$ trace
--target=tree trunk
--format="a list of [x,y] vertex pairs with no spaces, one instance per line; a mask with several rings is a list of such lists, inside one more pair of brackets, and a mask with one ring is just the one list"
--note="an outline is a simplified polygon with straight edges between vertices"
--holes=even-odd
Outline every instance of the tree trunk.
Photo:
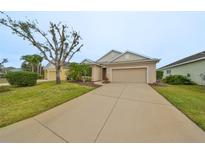
[[41,76],[41,63],[39,66],[39,73]]
[[34,66],[35,65],[31,64],[32,70],[33,73],[34,71]]
[[61,66],[60,68],[60,66],[56,66],[56,84],[61,84],[60,73]]

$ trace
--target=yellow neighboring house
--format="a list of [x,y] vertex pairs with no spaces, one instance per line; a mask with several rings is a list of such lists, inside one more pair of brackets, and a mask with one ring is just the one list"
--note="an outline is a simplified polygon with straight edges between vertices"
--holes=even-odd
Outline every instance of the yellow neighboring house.
[[[44,72],[44,78],[47,80],[56,80],[56,73],[55,66],[53,64],[49,63],[45,66],[45,72],[44,70],[45,74]],[[60,77],[61,75],[61,80],[66,80],[67,75],[69,70],[69,63],[64,63],[66,64],[62,67]],[[94,62],[95,61],[93,61],[89,59],[85,59],[79,64],[88,64],[88,65]]]
[[[56,73],[55,66],[53,64],[49,63],[48,63],[45,68],[44,74],[44,78],[47,80],[56,80]],[[62,68],[60,74],[61,80],[66,80],[67,74],[68,70],[69,72],[68,63],[66,63]]]

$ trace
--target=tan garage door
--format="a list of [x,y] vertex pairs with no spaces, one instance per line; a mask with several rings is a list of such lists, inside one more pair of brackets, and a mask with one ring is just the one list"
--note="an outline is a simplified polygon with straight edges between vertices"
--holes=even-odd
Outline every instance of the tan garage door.
[[147,83],[147,72],[146,68],[131,68],[127,69],[113,69],[112,72],[112,81],[115,82],[127,82],[134,83],[132,82],[137,83]]

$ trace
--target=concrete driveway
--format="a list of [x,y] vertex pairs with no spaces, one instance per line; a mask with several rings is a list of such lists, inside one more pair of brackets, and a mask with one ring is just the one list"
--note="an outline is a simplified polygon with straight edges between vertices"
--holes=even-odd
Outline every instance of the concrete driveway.
[[108,84],[93,91],[39,115],[34,117],[0,129],[0,142],[205,142],[205,132],[204,132],[166,100],[149,86],[145,84]]

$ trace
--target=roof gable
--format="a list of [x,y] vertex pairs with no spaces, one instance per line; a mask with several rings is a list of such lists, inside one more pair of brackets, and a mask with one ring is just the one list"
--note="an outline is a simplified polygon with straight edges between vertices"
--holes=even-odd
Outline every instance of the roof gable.
[[80,63],[83,64],[90,64],[95,62],[89,59],[85,59]]
[[131,51],[126,51],[126,52],[120,55],[111,61],[114,62],[128,61],[143,60],[152,59],[150,58],[137,53],[129,52]]
[[109,62],[116,58],[118,56],[122,54],[121,52],[113,50],[112,50],[106,54],[96,61],[96,62],[100,63]]

